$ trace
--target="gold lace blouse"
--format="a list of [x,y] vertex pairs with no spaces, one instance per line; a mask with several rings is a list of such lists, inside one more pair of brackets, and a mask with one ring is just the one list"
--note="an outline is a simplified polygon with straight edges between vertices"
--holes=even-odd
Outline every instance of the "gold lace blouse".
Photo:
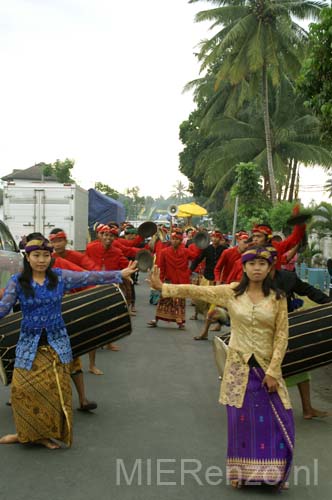
[[278,393],[286,409],[292,408],[286,386],[282,377],[281,364],[287,348],[288,338],[288,321],[287,302],[285,298],[277,299],[273,292],[258,303],[254,304],[246,293],[236,297],[233,290],[236,284],[215,286],[179,285],[162,284],[162,297],[181,298],[189,297],[195,300],[200,300],[227,308],[231,321],[231,334],[226,364],[220,391],[220,403],[240,408],[243,404],[249,373],[248,361],[253,354],[265,373],[277,379],[278,383]]

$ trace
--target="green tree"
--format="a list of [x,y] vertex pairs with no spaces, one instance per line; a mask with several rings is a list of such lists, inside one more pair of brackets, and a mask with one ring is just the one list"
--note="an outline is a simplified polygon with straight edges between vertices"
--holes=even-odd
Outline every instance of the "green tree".
[[[304,107],[302,98],[295,95],[294,88],[288,79],[283,78],[278,89],[271,86],[270,93],[270,117],[273,146],[272,150],[276,181],[278,199],[291,201],[297,198],[298,184],[298,171],[300,163],[308,166],[321,165],[328,167],[332,166],[332,156],[331,151],[321,145],[319,130],[319,120]],[[201,175],[204,183],[213,189],[211,196],[216,195],[226,182],[234,182],[235,168],[239,162],[253,162],[258,166],[260,174],[264,180],[264,192],[268,195],[269,187],[269,177],[266,167],[267,152],[264,127],[259,105],[256,99],[245,103],[235,116],[227,116],[224,112],[224,108],[218,109],[208,118],[204,117],[202,128],[210,138],[209,145],[197,156],[195,175]]]
[[269,216],[269,220],[271,225],[275,231],[280,231],[286,234],[290,234],[292,228],[286,223],[292,213],[293,207],[294,209],[295,203],[284,201],[279,203],[275,206],[270,209]]
[[43,170],[44,176],[55,176],[59,183],[66,183],[73,182],[73,179],[71,177],[71,171],[74,166],[75,160],[66,158],[64,161],[58,159],[52,164],[46,164]]
[[233,196],[239,198],[239,212],[243,211],[249,219],[256,214],[258,209],[267,208],[269,203],[263,191],[261,178],[259,170],[256,164],[250,162],[248,163],[240,163],[235,167],[236,177],[235,183],[231,191]]
[[125,193],[126,197],[122,200],[120,200],[124,203],[126,210],[128,220],[137,220],[139,214],[144,206],[145,202],[145,198],[140,196],[139,193],[140,190],[138,186],[134,186],[134,187],[125,189]]
[[[301,48],[305,37],[305,31],[294,21],[292,16],[303,19],[309,16],[317,16],[321,7],[326,6],[325,2],[317,0],[233,0],[226,1],[206,0],[219,5],[215,8],[197,14],[197,21],[213,21],[213,28],[222,27],[213,37],[202,44],[199,56],[202,63],[202,70],[219,60],[220,65],[215,84],[217,89],[223,80],[229,82],[233,88],[230,98],[239,102],[243,102],[243,96],[259,94],[261,99],[266,147],[266,155],[272,204],[277,202],[277,193],[273,161],[270,113],[269,81],[275,86],[279,85],[282,73],[295,77],[300,69]],[[193,3],[200,0],[189,0]]]
[[310,230],[316,230],[319,236],[322,237],[327,234],[332,234],[332,205],[326,202],[322,202],[314,208],[313,213],[313,218],[310,224]]
[[321,129],[323,140],[331,144],[332,132],[332,8],[327,8],[322,10],[319,23],[310,25],[308,52],[298,82],[298,87],[299,91],[306,101],[306,105],[311,108],[321,121]]
[[101,182],[95,182],[95,184],[94,188],[99,191],[108,196],[114,199],[119,199],[120,194],[119,193],[119,192],[114,189],[107,184],[105,184]]
[[171,193],[171,197],[173,197],[177,202],[181,202],[182,201],[188,197],[188,191],[186,187],[183,183],[183,182],[179,180],[171,187],[173,187],[173,191]]

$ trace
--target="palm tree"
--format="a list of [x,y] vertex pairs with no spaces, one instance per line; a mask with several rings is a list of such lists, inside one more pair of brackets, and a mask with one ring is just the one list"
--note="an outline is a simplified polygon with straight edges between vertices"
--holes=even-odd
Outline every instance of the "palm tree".
[[329,194],[329,198],[331,198],[332,196],[332,177],[330,177],[326,182],[325,187],[324,185],[325,192],[326,190]]
[[[270,114],[269,80],[277,87],[284,72],[294,78],[300,69],[301,48],[307,33],[290,16],[295,16],[299,19],[305,19],[309,17],[317,18],[321,8],[327,5],[324,1],[316,0],[205,0],[219,5],[216,8],[200,12],[196,16],[197,21],[213,21],[213,28],[222,27],[212,38],[202,43],[199,56],[202,63],[202,70],[219,61],[220,66],[215,83],[216,90],[223,81],[229,82],[233,88],[230,99],[234,99],[235,94],[240,101],[248,94],[254,95],[258,91],[261,96],[261,102],[263,115],[267,165],[272,203],[276,204],[277,192],[273,161],[273,147]],[[200,0],[189,0],[193,3]]]
[[313,218],[310,224],[310,230],[315,229],[321,238],[327,234],[332,234],[332,205],[326,202],[322,202],[317,206],[316,206],[313,212]]
[[[272,156],[275,169],[276,185],[279,199],[294,200],[298,175],[298,167],[300,163],[309,166],[313,166],[318,164],[328,167],[332,166],[332,153],[320,145],[319,121],[305,109],[301,98],[295,95],[291,82],[284,77],[277,91],[271,84],[270,96],[270,115],[272,146]],[[195,174],[204,176],[204,182],[213,189],[211,197],[215,196],[228,180],[233,177],[236,164],[240,162],[253,162],[257,164],[264,179],[265,193],[269,188],[269,176],[266,168],[267,148],[265,137],[265,130],[256,104],[254,100],[245,106],[234,118],[221,113],[212,114],[208,119],[203,120],[203,128],[211,138],[209,146],[200,154],[196,163],[196,170]]]
[[187,198],[188,191],[185,185],[179,180],[171,187],[173,187],[173,191],[171,193],[171,197],[175,198],[176,200],[181,201],[186,198]]

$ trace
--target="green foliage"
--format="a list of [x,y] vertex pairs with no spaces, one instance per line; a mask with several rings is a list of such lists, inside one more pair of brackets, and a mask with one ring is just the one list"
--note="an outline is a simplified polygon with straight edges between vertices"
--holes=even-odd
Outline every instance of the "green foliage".
[[320,238],[328,234],[332,234],[332,205],[326,202],[322,202],[314,208],[313,212],[314,216],[310,224],[310,230],[316,230]]
[[138,186],[133,186],[135,187],[125,189],[125,197],[120,200],[125,206],[127,215],[127,219],[132,220],[137,220],[139,215],[143,208],[145,203],[145,198],[139,195],[140,190]]
[[260,174],[256,164],[251,162],[247,163],[240,162],[242,163],[237,164],[235,168],[236,176],[235,183],[231,191],[233,196],[238,196],[241,204],[246,204],[257,203],[262,196],[263,195],[261,179],[260,178]]
[[237,227],[245,230],[250,231],[255,224],[260,224],[265,222],[269,220],[269,209],[262,207],[252,207],[250,212],[246,206],[240,206],[238,213],[237,223]]
[[43,171],[44,176],[55,176],[58,182],[62,183],[66,183],[73,182],[73,180],[71,177],[71,171],[74,166],[75,160],[66,158],[64,161],[58,159],[52,164],[45,164]]
[[269,213],[269,223],[272,227],[274,231],[280,231],[286,234],[290,234],[291,230],[286,221],[291,216],[295,203],[292,203],[285,201],[279,202],[276,206],[272,207]]
[[187,200],[188,196],[188,191],[186,187],[182,182],[183,181],[177,181],[173,186],[173,192],[172,190],[171,195],[178,203],[184,202],[184,200]]
[[260,174],[256,164],[251,162],[247,163],[240,163],[235,167],[236,177],[236,181],[232,188],[231,193],[233,197],[238,196],[238,227],[245,229],[251,229],[253,224],[265,220],[268,212],[268,208],[270,204],[263,191]]
[[307,107],[308,105],[321,120],[321,129],[323,140],[331,145],[332,133],[332,8],[327,8],[322,10],[319,23],[310,24],[309,43],[307,57],[304,63],[298,83],[298,89],[301,95],[305,98]]
[[[267,195],[275,182],[279,200],[284,192],[292,200],[296,191],[296,165],[301,162],[306,165],[332,165],[332,158],[330,152],[321,147],[319,140],[319,122],[303,105],[303,98],[295,98],[293,83],[298,74],[307,33],[296,23],[294,19],[316,18],[325,2],[308,0],[275,0],[227,1],[207,0],[214,8],[200,12],[196,15],[196,21],[210,21],[215,34],[209,39],[201,43],[198,56],[204,76],[188,84],[186,88],[194,91],[197,111],[190,115],[189,122],[182,122],[185,148],[180,159],[183,170],[191,182],[191,191],[209,196],[209,201],[213,203],[225,196],[226,184],[235,182],[234,167],[240,162],[253,162],[257,164],[264,180],[263,189]],[[288,175],[292,166],[293,175]]]
[[196,169],[195,171],[196,162],[201,152],[205,150],[210,141],[203,134],[200,129],[201,118],[201,114],[199,111],[193,111],[190,115],[188,119],[181,123],[180,128],[179,136],[184,148],[182,152],[180,152],[179,157],[180,162],[179,167],[180,172],[188,178],[190,182],[189,189],[195,197],[205,192],[204,191],[203,176],[197,174]]
[[120,194],[114,189],[108,185],[101,182],[95,182],[95,189],[110,197],[114,199],[119,199]]

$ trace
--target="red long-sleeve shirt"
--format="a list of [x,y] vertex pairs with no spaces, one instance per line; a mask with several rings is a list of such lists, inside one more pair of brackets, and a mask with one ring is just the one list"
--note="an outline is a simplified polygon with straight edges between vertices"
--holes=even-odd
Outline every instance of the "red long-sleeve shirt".
[[[272,241],[272,244],[277,251],[277,259],[275,265],[275,269],[281,269],[284,254],[291,248],[293,248],[303,238],[305,230],[305,225],[298,225],[294,227],[293,231],[289,237],[284,240],[280,242]],[[234,282],[238,282],[242,279],[243,269],[241,259],[240,259],[234,263],[234,265],[227,278],[227,284]],[[294,244],[295,240],[297,242]]]
[[67,250],[66,248],[64,255],[60,256],[55,251],[52,255],[52,257],[56,259],[54,260],[56,261],[61,258],[75,264],[84,270],[99,270],[98,266],[96,266],[95,262],[86,255],[76,251],[72,250]]
[[277,260],[275,266],[276,269],[281,269],[282,260],[282,256],[288,251],[295,246],[301,241],[305,234],[306,224],[302,224],[300,225],[295,225],[293,230],[291,234],[284,240],[279,242],[275,241],[272,241],[272,245],[276,248],[277,252]]
[[176,250],[171,246],[163,249],[160,254],[160,275],[161,281],[169,281],[173,284],[190,284],[190,276],[191,272],[189,268],[189,262],[194,258],[197,253],[197,246],[191,245],[196,248],[185,248],[182,243]]
[[99,269],[104,270],[120,270],[126,268],[128,265],[128,260],[123,254],[120,250],[112,245],[106,249],[100,241],[97,241],[92,244],[88,244],[86,251],[86,255],[97,265]]
[[229,278],[233,270],[235,263],[241,258],[241,254],[237,246],[231,248],[224,250],[219,259],[214,269],[214,273],[215,281],[221,282],[225,284],[230,284]]

